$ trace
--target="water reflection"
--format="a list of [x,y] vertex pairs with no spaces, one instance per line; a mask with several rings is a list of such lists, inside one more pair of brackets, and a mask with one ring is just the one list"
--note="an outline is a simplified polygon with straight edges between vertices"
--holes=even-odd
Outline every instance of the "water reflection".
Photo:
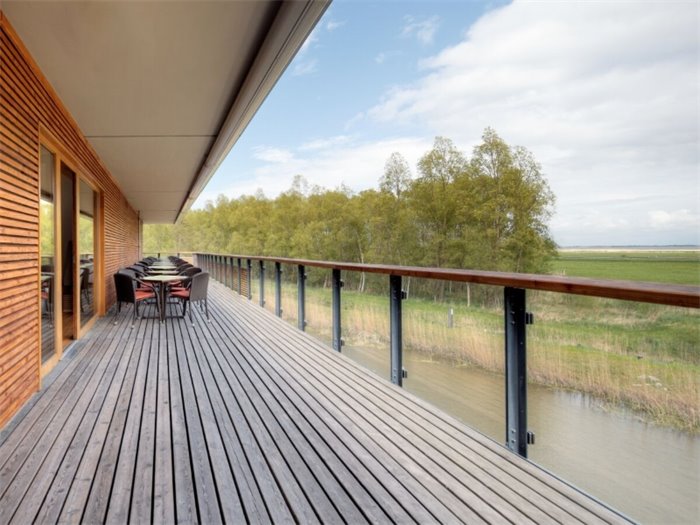
[[[635,519],[649,523],[697,523],[700,518],[698,498],[700,491],[700,437],[658,427],[643,422],[628,412],[612,411],[588,396],[528,385],[528,410],[529,426],[537,435],[537,444],[529,448],[530,459]],[[467,366],[456,366],[409,351],[404,351],[404,366],[410,373],[403,386],[411,392],[437,406],[500,443],[504,441],[504,376]],[[347,356],[385,378],[389,377],[386,353],[364,348],[345,347],[343,351]]]

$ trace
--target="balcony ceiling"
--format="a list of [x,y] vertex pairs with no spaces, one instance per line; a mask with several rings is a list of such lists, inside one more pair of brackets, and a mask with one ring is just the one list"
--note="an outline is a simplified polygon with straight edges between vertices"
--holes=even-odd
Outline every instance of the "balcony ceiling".
[[3,0],[1,7],[41,70],[145,223],[172,222],[195,200],[318,21],[330,0],[284,1],[82,2],[70,1],[34,2]]

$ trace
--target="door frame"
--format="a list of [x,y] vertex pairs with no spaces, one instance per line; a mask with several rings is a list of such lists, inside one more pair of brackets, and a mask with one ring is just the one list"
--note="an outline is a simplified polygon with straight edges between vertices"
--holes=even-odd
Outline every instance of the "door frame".
[[[104,315],[105,308],[104,285],[104,236],[103,193],[91,174],[47,128],[39,125],[38,157],[40,161],[42,146],[54,155],[54,274],[54,283],[62,283],[63,277],[62,266],[63,254],[60,211],[62,206],[61,183],[61,165],[63,164],[73,172],[75,177],[74,186],[73,235],[76,242],[73,243],[74,260],[79,262],[79,246],[80,182],[85,182],[95,193],[95,210],[93,221],[93,257],[94,263],[93,292],[94,316],[81,328],[80,317],[80,292],[73,294],[73,340],[79,339],[92,327],[97,317]],[[39,367],[40,384],[42,378],[53,369],[63,356],[62,294],[59,299],[54,297],[53,313],[54,317],[54,355],[43,364],[41,358],[41,281],[39,278],[38,285]],[[78,262],[73,268],[73,283],[79,283],[80,266]],[[38,202],[41,198],[40,163],[37,171],[39,175],[38,194]],[[38,242],[38,252],[39,269],[41,265],[40,238]],[[54,285],[56,295],[61,288]]]

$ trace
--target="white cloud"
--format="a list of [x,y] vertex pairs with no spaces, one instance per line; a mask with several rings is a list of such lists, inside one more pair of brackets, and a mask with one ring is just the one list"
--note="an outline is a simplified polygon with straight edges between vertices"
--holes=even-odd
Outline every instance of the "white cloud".
[[374,59],[375,62],[380,65],[384,63],[388,60],[394,57],[400,56],[401,52],[397,50],[390,51],[384,51],[377,54]]
[[228,188],[211,193],[204,192],[198,201],[202,203],[215,198],[217,194],[222,193],[232,197],[254,194],[258,189],[262,189],[267,197],[274,197],[289,189],[295,175],[302,174],[310,184],[328,188],[335,188],[344,183],[356,191],[377,187],[379,179],[383,173],[384,163],[394,151],[402,152],[411,166],[415,166],[419,157],[431,147],[432,141],[421,138],[407,137],[368,142],[340,141],[334,144],[336,137],[327,140],[320,140],[304,145],[294,152],[270,147],[260,147],[255,149],[255,157],[267,163],[255,169],[254,173],[238,177],[234,185]]
[[318,68],[318,62],[315,58],[310,60],[302,60],[294,63],[294,67],[292,73],[295,76],[300,76],[310,74],[316,72]]
[[313,140],[302,144],[299,148],[300,151],[309,151],[325,149],[333,146],[337,146],[349,143],[353,139],[348,135],[339,135],[337,136]]
[[422,45],[427,45],[432,43],[439,24],[439,16],[433,16],[426,19],[418,20],[411,16],[406,16],[404,19],[405,24],[402,29],[401,36],[406,37],[415,37]]
[[[664,243],[664,231],[680,237],[679,226],[685,223],[685,238],[698,243],[699,161],[699,23],[697,5],[691,2],[516,2],[484,14],[468,31],[462,41],[421,63],[423,75],[417,82],[392,89],[365,115],[374,121],[423,130],[426,136],[446,135],[465,148],[477,143],[484,128],[492,126],[509,143],[527,146],[541,163],[558,200],[557,215],[551,224],[556,240],[563,244],[579,244],[578,238],[590,238],[593,243],[625,243],[625,239],[644,234],[650,243]],[[650,210],[688,210],[688,216],[665,222]],[[405,34],[418,36],[417,21],[409,20]],[[686,217],[696,217],[694,225]]]
[[330,20],[326,23],[326,27],[327,31],[331,32],[338,28],[343,26],[344,24],[345,26],[345,21],[342,21]]
[[700,216],[696,213],[694,213],[687,209],[682,209],[669,212],[662,210],[656,210],[649,212],[649,221],[652,228],[666,229],[667,228],[689,227],[700,228]]
[[289,163],[294,159],[294,155],[290,150],[271,147],[262,146],[254,148],[253,153],[254,157],[259,160],[270,163]]

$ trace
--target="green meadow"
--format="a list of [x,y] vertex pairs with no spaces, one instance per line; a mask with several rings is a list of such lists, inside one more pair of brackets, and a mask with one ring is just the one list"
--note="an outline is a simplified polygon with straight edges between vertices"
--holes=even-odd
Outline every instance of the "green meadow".
[[682,251],[662,250],[561,250],[552,263],[553,273],[561,275],[606,279],[613,279],[643,281],[680,284],[700,285],[700,250],[686,250]]

